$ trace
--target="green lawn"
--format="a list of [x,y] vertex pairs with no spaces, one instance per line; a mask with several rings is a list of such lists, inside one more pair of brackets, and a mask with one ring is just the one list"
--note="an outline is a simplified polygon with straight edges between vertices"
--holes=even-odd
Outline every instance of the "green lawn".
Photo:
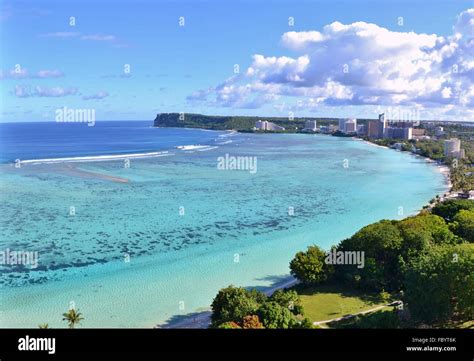
[[378,294],[370,294],[364,293],[341,286],[337,285],[326,285],[309,288],[304,288],[298,285],[292,288],[300,295],[304,308],[305,316],[314,322],[331,319],[363,311],[388,303],[389,301],[383,301]]

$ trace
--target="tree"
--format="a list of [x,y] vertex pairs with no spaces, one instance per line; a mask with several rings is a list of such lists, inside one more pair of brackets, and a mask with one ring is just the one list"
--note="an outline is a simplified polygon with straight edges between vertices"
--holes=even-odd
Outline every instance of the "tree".
[[302,303],[300,298],[296,291],[292,290],[285,291],[280,289],[275,291],[270,298],[270,300],[276,302],[281,306],[289,309],[292,314],[296,315],[303,315],[304,311]]
[[63,321],[69,322],[68,323],[68,325],[70,329],[74,329],[76,325],[77,325],[84,319],[79,311],[74,309],[70,309],[67,313],[63,313]]
[[443,218],[437,215],[429,214],[423,214],[401,220],[398,224],[403,240],[402,254],[403,254],[405,261],[417,255],[421,251],[430,245],[443,244],[453,244],[457,243],[457,239],[451,231]]
[[298,329],[312,329],[314,328],[313,324],[309,318],[304,318],[302,321],[296,322],[293,324],[291,328]]
[[211,305],[212,313],[211,320],[214,327],[227,322],[232,321],[238,323],[247,315],[255,314],[260,305],[261,300],[266,296],[257,291],[249,291],[241,287],[235,287],[231,285],[231,286],[220,290],[214,299]]
[[453,229],[456,234],[464,239],[469,242],[474,243],[474,211],[470,211],[462,209],[454,216],[453,221]]
[[258,309],[257,313],[265,328],[274,329],[286,329],[291,327],[295,322],[292,313],[286,308],[273,301],[270,301],[265,303]]
[[405,285],[405,299],[413,319],[418,322],[426,322],[430,323],[447,321],[455,317],[459,320],[469,320],[474,318],[474,244],[466,243],[458,245],[444,245],[431,247],[423,253],[416,259],[412,261],[407,271]]
[[229,321],[216,326],[216,328],[221,329],[239,329],[243,328],[237,323],[232,321]]
[[328,276],[325,261],[326,256],[323,250],[316,246],[309,246],[306,252],[298,252],[290,263],[291,274],[304,284],[307,285],[317,284],[326,280]]
[[42,323],[44,324],[39,324],[38,327],[40,329],[49,329],[49,324],[47,323]]
[[447,222],[451,222],[456,214],[462,209],[467,210],[474,211],[474,201],[470,200],[448,200],[438,204],[432,209],[432,213],[436,215],[440,216],[446,220]]
[[245,316],[242,321],[242,328],[245,329],[263,329],[264,327],[259,318],[257,315],[248,315],[250,316]]
[[337,276],[362,287],[379,291],[383,289],[391,291],[400,287],[400,262],[399,255],[403,245],[403,239],[397,221],[382,220],[364,227],[351,237],[342,241],[336,251],[349,252],[359,251],[364,253],[365,264],[363,268],[359,268],[355,265],[339,265],[335,268]]

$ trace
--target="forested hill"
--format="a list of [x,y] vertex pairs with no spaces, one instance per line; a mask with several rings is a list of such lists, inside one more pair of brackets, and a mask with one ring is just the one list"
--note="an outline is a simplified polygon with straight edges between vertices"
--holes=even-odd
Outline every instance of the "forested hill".
[[229,130],[233,129],[241,131],[251,131],[254,127],[257,120],[267,120],[285,128],[289,131],[295,130],[295,128],[303,128],[306,120],[317,120],[319,125],[324,125],[329,123],[333,123],[338,119],[326,118],[322,119],[318,118],[294,118],[294,120],[289,120],[288,118],[278,117],[235,116],[212,116],[197,114],[184,114],[180,120],[180,113],[159,113],[154,121],[154,127],[176,127],[199,128],[217,130]]

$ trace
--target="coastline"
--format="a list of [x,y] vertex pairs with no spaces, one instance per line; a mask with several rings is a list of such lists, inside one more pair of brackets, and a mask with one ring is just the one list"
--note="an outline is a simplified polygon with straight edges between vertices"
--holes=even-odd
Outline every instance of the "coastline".
[[[441,164],[433,159],[409,152],[405,151],[401,151],[409,154],[415,157],[420,158],[429,163],[437,167],[439,171],[445,178],[447,187],[447,191],[443,194],[451,194],[452,192],[451,172],[449,167],[445,164]],[[369,145],[381,148],[387,148],[385,149],[396,150],[390,147],[377,144],[358,137],[352,137],[352,139],[361,141]]]
[[[159,321],[160,325],[157,327],[188,327],[192,328],[197,327],[206,327],[207,323],[209,319],[209,311],[207,305],[209,305],[212,298],[208,298],[210,299],[206,302],[201,302],[201,305],[197,304],[198,307],[189,307],[188,310],[192,312],[189,317],[185,320],[185,316],[186,315],[182,314],[177,317],[172,317],[173,322],[166,323],[169,319],[164,319],[162,318],[158,320],[150,320],[149,314],[147,317],[142,323],[143,327],[154,327]],[[292,284],[281,284],[281,281],[278,285],[272,282],[266,284],[263,286],[257,286],[257,289],[261,287],[265,289],[269,287],[271,288],[265,291],[271,293],[280,288],[288,287]],[[65,164],[49,164],[44,166],[45,169],[46,167],[51,170],[51,168],[65,168]],[[96,167],[91,168],[89,173],[84,174],[85,177],[96,177],[98,174],[94,174],[96,170]],[[245,285],[249,287],[253,287],[252,281],[248,281],[240,283],[238,281],[234,281],[234,284],[240,285]],[[36,167],[25,167],[25,171],[29,169],[32,170],[38,170],[43,171],[43,166],[37,165]],[[200,292],[199,289],[201,287],[195,284],[187,289],[191,291],[195,286],[197,292]],[[285,257],[284,262],[286,266],[288,264],[286,259],[295,253],[286,253]],[[70,165],[73,167],[81,167],[81,163],[75,164]],[[406,156],[405,163],[416,163],[418,162],[410,162]],[[269,275],[275,274],[271,271],[267,271],[266,274]],[[215,292],[214,290],[212,296],[213,297],[219,288],[215,288]],[[134,183],[135,182],[131,182],[130,185],[133,190]],[[371,219],[364,224],[366,224],[376,220]],[[269,263],[273,263],[275,259],[272,259],[267,262]],[[88,168],[80,169],[86,172],[88,172]],[[441,183],[441,178],[438,178],[438,183]],[[174,315],[174,313],[166,312],[170,315]],[[160,305],[161,302],[153,301]],[[417,208],[411,208],[412,211]],[[295,139],[295,143],[299,140]],[[336,238],[341,239],[340,236]],[[307,247],[305,245],[300,247]],[[146,297],[150,299],[153,297]],[[383,152],[386,153],[392,153],[390,152]],[[352,230],[355,232],[357,229]],[[397,155],[395,158],[399,158]],[[417,164],[416,167],[420,167]],[[207,318],[205,313],[207,312]],[[397,170],[396,166],[394,169]],[[273,242],[273,235],[272,237],[271,236]],[[114,174],[109,174],[112,176]],[[419,204],[423,202],[418,202]],[[280,259],[280,264],[282,263]],[[108,187],[107,185],[104,186]]]
[[[156,325],[152,328],[158,328],[171,329],[176,328],[191,329],[195,329],[206,328],[210,325],[211,321],[211,315],[212,313],[210,309],[199,312],[192,313],[188,315],[183,316],[181,320],[176,321],[172,321],[168,323]],[[264,290],[263,293],[268,296],[271,296],[276,290],[288,288],[297,284],[299,282],[293,276],[289,275],[286,281],[278,283]]]
[[[172,321],[167,323],[155,325],[153,328],[175,328],[194,329],[207,328],[211,322],[212,311],[209,308],[205,310],[191,313],[183,316],[180,320]],[[447,198],[452,194],[451,190],[452,186],[450,179],[450,170],[448,166],[439,164],[439,163],[432,159],[408,152],[405,152],[415,157],[420,158],[429,163],[437,167],[439,172],[444,176],[447,189],[440,198],[440,200]],[[286,282],[274,285],[263,292],[268,296],[280,289],[284,289],[293,286],[299,282],[289,274]],[[366,144],[380,148],[384,148],[392,150],[396,150],[387,146],[379,145],[357,137],[350,137],[354,140],[358,140],[363,142]],[[423,210],[425,206],[431,207],[433,205],[429,203],[428,204],[419,209],[406,217],[405,218],[417,215]]]

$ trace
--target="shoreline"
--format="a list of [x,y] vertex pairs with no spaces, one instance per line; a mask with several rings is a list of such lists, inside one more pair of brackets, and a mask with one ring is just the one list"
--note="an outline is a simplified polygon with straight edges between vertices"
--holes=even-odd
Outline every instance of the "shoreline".
[[[400,150],[398,151],[402,152],[407,153],[417,158],[420,158],[429,163],[437,167],[439,172],[445,177],[446,183],[448,190],[443,194],[453,193],[452,191],[451,172],[449,167],[445,164],[441,164],[437,161],[428,157],[425,157],[421,155],[411,152]],[[361,141],[369,145],[381,148],[384,148],[397,151],[396,149],[386,146],[377,144],[361,138],[357,137],[352,137],[352,139]]]
[[[183,316],[183,319],[178,321],[174,321],[167,323],[155,325],[153,328],[174,329],[203,329],[208,328],[211,322],[211,318],[212,312],[210,308],[205,310],[199,312],[199,311]],[[289,274],[287,280],[282,283],[275,284],[262,292],[266,295],[269,296],[278,290],[288,288],[293,286],[300,282]]]
[[[197,311],[183,316],[182,320],[156,325],[152,328],[178,329],[182,328],[197,329],[205,329],[210,325],[212,312],[209,308],[203,311]],[[439,202],[449,198],[453,194],[452,190],[452,185],[450,177],[450,170],[447,165],[441,164],[430,158],[425,157],[409,152],[405,152],[417,158],[421,158],[425,161],[437,167],[439,172],[444,176],[447,189],[439,199]],[[289,274],[288,276],[289,280],[282,284],[272,286],[267,290],[263,292],[268,296],[280,289],[284,289],[293,286],[299,282]],[[379,145],[357,137],[351,137],[351,139],[361,141],[368,145],[396,151],[391,147]],[[418,215],[424,210],[426,205],[430,210],[437,202],[432,203],[434,204],[429,203],[412,214],[405,217],[402,219]]]
[[[202,328],[207,326],[209,322],[210,312],[208,307],[195,308],[186,318],[185,315],[172,319],[160,321],[160,324],[154,327],[173,328]],[[75,168],[82,165],[75,163],[62,163],[60,164],[49,164],[44,166],[51,167],[58,169],[62,169],[63,174],[78,175],[88,178],[98,178],[103,175],[98,172],[94,172],[95,168],[90,170],[79,169]],[[288,278],[284,278],[286,282],[280,282],[261,287],[265,289],[265,293],[272,293],[279,289],[286,288],[292,286],[295,281],[289,280],[290,276],[288,274]],[[101,179],[123,182],[129,181],[121,178],[126,181],[121,181],[119,179],[115,179],[113,175],[105,175]],[[153,327],[154,321],[149,319],[146,323],[145,327]],[[25,167],[26,169],[30,168],[43,169],[42,165],[37,165],[38,168],[34,167]],[[406,162],[409,162],[408,157]],[[170,321],[176,321],[174,322],[168,322]]]

